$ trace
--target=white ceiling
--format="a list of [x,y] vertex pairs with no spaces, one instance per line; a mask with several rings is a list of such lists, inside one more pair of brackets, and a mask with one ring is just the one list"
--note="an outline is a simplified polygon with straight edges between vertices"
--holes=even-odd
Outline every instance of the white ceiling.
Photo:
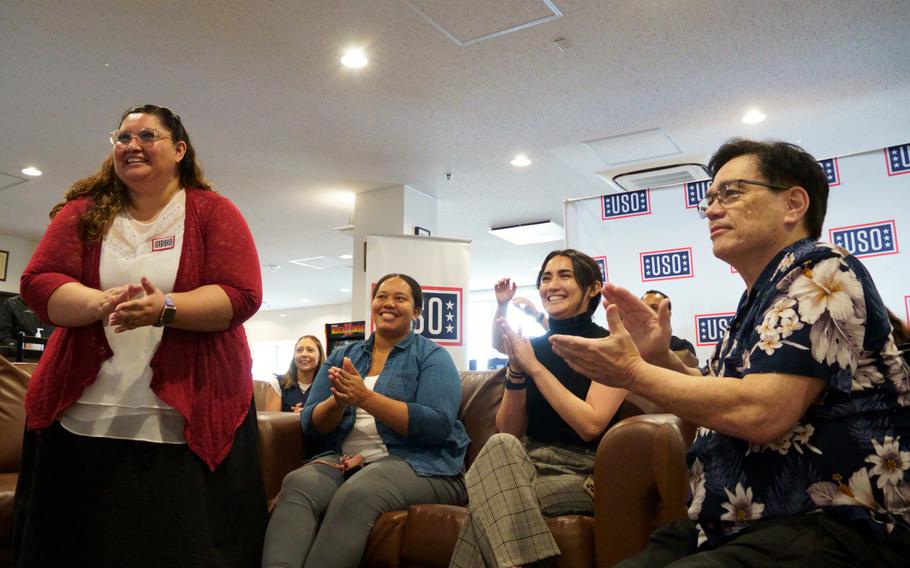
[[[312,270],[288,263],[291,259],[352,252],[352,237],[330,229],[347,223],[353,206],[336,201],[337,193],[406,184],[439,198],[439,235],[474,239],[471,287],[488,289],[499,276],[511,275],[526,285],[551,244],[516,247],[487,234],[487,228],[547,218],[561,222],[563,198],[611,192],[604,183],[565,159],[565,150],[580,143],[660,127],[685,156],[706,156],[729,136],[742,135],[798,140],[819,158],[910,142],[910,6],[907,1],[553,0],[562,18],[469,45],[458,45],[412,8],[412,4],[463,40],[552,14],[541,0],[410,0],[224,2],[214,0],[0,1],[0,172],[17,175],[24,166],[37,165],[45,175],[0,192],[0,233],[38,239],[47,224],[47,213],[73,181],[93,171],[110,148],[106,136],[125,107],[148,102],[168,106],[183,116],[208,177],[243,210],[258,244],[262,264],[282,265],[276,273],[264,271],[265,297],[273,309],[350,301],[350,268]],[[343,48],[353,44],[364,46],[371,65],[356,72],[338,65]],[[769,120],[750,127],[739,122],[746,109],[763,108]],[[515,153],[524,151],[535,163],[521,171],[508,164]],[[551,43],[565,37],[566,52]]]

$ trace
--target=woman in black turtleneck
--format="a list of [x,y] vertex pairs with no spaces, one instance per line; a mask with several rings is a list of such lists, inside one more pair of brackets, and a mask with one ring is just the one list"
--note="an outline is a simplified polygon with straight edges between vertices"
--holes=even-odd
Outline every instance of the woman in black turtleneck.
[[450,567],[521,566],[558,555],[560,551],[548,529],[544,517],[568,514],[591,514],[594,502],[582,484],[592,474],[596,448],[601,436],[613,421],[628,392],[595,383],[571,369],[566,362],[552,352],[547,338],[554,333],[587,337],[605,337],[608,331],[592,322],[591,318],[598,305],[602,283],[600,269],[594,260],[578,250],[555,250],[546,257],[537,278],[538,291],[549,318],[549,333],[529,341],[515,333],[501,317],[497,322],[503,346],[509,358],[503,398],[496,416],[497,433],[488,440],[465,476],[468,495],[468,520],[461,530]]

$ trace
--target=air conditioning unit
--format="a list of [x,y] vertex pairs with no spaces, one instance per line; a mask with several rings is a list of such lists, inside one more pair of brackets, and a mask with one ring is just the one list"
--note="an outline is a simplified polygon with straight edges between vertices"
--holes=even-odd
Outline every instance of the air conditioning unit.
[[706,180],[711,177],[705,165],[694,159],[682,161],[678,158],[674,160],[656,164],[652,163],[643,168],[641,164],[633,166],[597,172],[597,176],[619,191],[635,191],[647,189],[655,189],[679,185],[689,182]]

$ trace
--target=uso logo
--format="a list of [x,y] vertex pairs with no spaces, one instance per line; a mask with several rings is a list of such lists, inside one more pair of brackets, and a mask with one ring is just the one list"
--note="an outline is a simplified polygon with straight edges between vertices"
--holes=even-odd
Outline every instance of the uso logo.
[[650,190],[645,190],[635,191],[616,194],[603,195],[601,198],[602,214],[602,220],[630,217],[651,214]]
[[728,328],[734,314],[733,312],[728,312],[724,313],[702,314],[695,314],[695,324],[697,332],[696,344],[699,346],[712,346],[720,341]]
[[829,240],[851,252],[855,257],[869,257],[895,254],[899,252],[896,236],[895,220],[891,220],[829,229]]
[[444,346],[463,346],[463,310],[462,302],[463,292],[462,288],[422,286],[423,296],[423,309],[414,326],[415,332]]
[[711,179],[709,179],[692,182],[686,182],[684,185],[686,200],[686,208],[695,208],[704,197],[711,183]]
[[602,276],[601,282],[605,283],[609,282],[608,269],[607,264],[607,260],[605,256],[596,256],[591,258],[597,263],[600,270],[601,278]]
[[910,172],[910,144],[904,144],[902,145],[885,148],[885,152],[887,165],[887,172],[889,176],[905,174]]
[[640,253],[640,267],[642,282],[661,280],[688,278],[694,277],[694,270],[692,264],[692,247],[644,252]]
[[837,158],[828,158],[830,159],[820,160],[818,162],[826,175],[829,187],[834,187],[840,185],[839,171]]

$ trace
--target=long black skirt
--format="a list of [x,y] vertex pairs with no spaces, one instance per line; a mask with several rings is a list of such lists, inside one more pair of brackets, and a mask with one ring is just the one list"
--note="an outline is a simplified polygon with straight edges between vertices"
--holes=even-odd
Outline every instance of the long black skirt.
[[214,472],[184,444],[165,444],[74,435],[56,422],[46,429],[26,432],[14,505],[13,550],[18,567],[39,568],[47,566],[112,567],[258,567],[267,520],[267,509],[258,454],[258,435],[254,407],[237,430],[231,451]]

